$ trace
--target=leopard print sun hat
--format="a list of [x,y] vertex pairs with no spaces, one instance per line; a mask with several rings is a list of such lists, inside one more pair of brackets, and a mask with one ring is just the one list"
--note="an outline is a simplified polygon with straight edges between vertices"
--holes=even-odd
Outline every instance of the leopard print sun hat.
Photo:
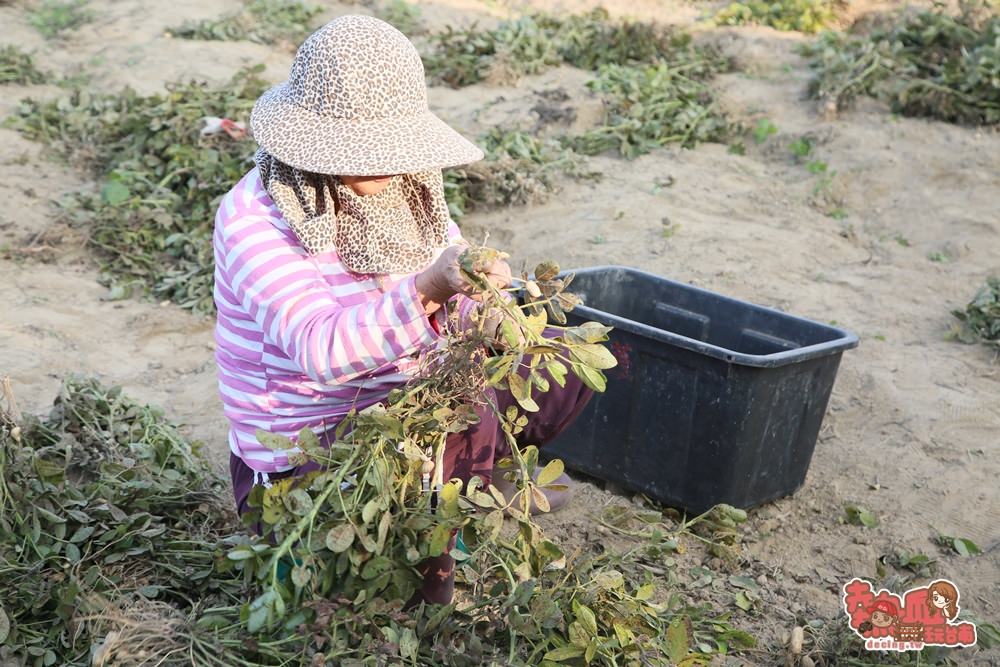
[[345,15],[330,22],[311,35],[298,49],[288,81],[269,90],[258,99],[250,117],[254,139],[272,156],[291,167],[319,174],[370,176],[390,175],[456,166],[484,159],[483,152],[429,111],[423,64],[415,47],[404,34],[384,21],[369,16]]

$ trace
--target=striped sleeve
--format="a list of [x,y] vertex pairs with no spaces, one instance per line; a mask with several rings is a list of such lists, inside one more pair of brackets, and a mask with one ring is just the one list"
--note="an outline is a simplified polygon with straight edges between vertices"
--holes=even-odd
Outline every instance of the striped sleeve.
[[324,276],[319,267],[266,216],[248,212],[226,221],[224,230],[221,274],[250,317],[255,320],[267,339],[277,346],[313,380],[325,384],[335,384],[350,380],[434,344],[439,338],[426,315],[415,285],[415,276],[408,277],[377,298],[349,306],[339,303],[334,294],[337,284],[347,284],[355,279],[344,269],[342,275]]

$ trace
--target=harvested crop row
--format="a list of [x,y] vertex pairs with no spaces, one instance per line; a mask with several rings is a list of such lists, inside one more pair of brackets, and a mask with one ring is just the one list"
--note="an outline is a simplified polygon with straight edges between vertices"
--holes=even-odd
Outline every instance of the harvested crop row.
[[583,15],[561,19],[539,13],[504,22],[494,30],[480,31],[474,27],[460,31],[450,30],[432,37],[433,50],[425,58],[429,79],[459,88],[486,79],[507,81],[563,63],[597,72],[588,87],[600,95],[605,105],[604,123],[580,136],[562,137],[564,145],[586,155],[613,149],[629,160],[667,143],[678,143],[688,148],[705,141],[723,141],[733,129],[716,102],[708,82],[715,74],[729,70],[732,63],[713,47],[695,44],[687,33],[649,23],[610,20],[606,11],[599,9]]
[[836,0],[750,0],[745,2],[734,2],[716,13],[712,20],[719,25],[766,25],[782,31],[797,31],[805,33],[815,33],[829,27],[836,22],[838,9],[846,3]]
[[615,65],[689,62],[700,54],[687,33],[643,22],[611,21],[605,9],[596,9],[588,13],[563,19],[543,14],[533,14],[506,21],[493,30],[483,31],[473,27],[461,30],[450,29],[431,37],[431,50],[424,58],[429,80],[458,88],[487,79],[509,81],[527,74],[534,74],[563,63],[593,71],[604,65]]
[[966,11],[956,17],[938,10],[912,14],[898,13],[889,27],[877,29],[866,35],[827,33],[815,44],[805,48],[804,53],[812,58],[816,74],[810,88],[811,95],[826,104],[828,112],[846,108],[858,95],[868,95],[886,101],[894,111],[911,116],[924,116],[961,124],[994,125],[1000,122],[1000,18],[995,11]]
[[167,30],[168,35],[184,39],[224,41],[245,40],[262,44],[286,43],[292,45],[297,44],[312,31],[314,18],[320,13],[321,8],[304,4],[296,0],[251,0],[241,11],[216,19],[190,21]]

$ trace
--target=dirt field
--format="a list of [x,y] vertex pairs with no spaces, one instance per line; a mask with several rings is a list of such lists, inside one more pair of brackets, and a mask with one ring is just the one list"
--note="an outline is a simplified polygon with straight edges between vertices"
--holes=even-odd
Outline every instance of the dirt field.
[[[701,38],[718,40],[740,67],[715,81],[728,112],[751,123],[767,117],[779,131],[760,147],[748,141],[746,155],[733,155],[724,145],[706,144],[694,150],[663,149],[631,162],[609,157],[591,158],[588,167],[605,174],[598,183],[567,181],[543,204],[469,215],[461,221],[467,238],[480,239],[485,231],[518,262],[552,258],[568,268],[620,263],[850,329],[862,338],[859,348],[845,355],[809,476],[801,492],[753,511],[745,531],[744,561],[729,570],[692,549],[669,574],[682,584],[700,578],[699,564],[718,572],[704,596],[729,607],[764,645],[742,661],[772,665],[784,631],[811,619],[832,619],[840,614],[839,585],[855,576],[874,576],[878,557],[901,550],[932,556],[939,574],[959,584],[963,607],[996,624],[1000,613],[1000,365],[985,346],[967,346],[944,340],[954,321],[948,311],[964,305],[988,274],[1000,272],[1000,133],[896,116],[870,100],[836,118],[827,118],[804,96],[810,68],[794,49],[805,37],[763,28],[711,29],[696,26]],[[0,274],[0,376],[9,374],[23,411],[44,411],[66,372],[97,374],[164,408],[225,464],[225,426],[216,392],[212,324],[169,304],[107,300],[97,269],[75,236],[51,229],[55,199],[89,183],[10,129],[0,129]],[[3,39],[34,51],[41,68],[69,76],[88,74],[94,89],[111,92],[127,84],[147,93],[177,79],[198,78],[221,83],[241,66],[263,62],[275,83],[285,77],[292,52],[248,43],[185,41],[164,36],[164,28],[187,18],[211,18],[239,6],[236,1],[91,0],[98,18],[61,40],[47,42],[29,25],[18,5],[0,7]],[[584,86],[588,74],[563,66],[503,87],[480,84],[459,90],[431,88],[431,107],[470,138],[499,124],[546,131],[531,110],[545,90],[564,88],[580,128],[595,123],[601,108]],[[590,520],[603,504],[630,501],[583,483],[574,507],[545,521],[553,532],[589,549],[615,543]],[[817,156],[836,172],[826,193],[847,213],[842,221],[823,215],[814,204],[816,177],[791,160],[787,144],[806,133],[815,141]],[[449,23],[489,25],[508,10],[502,3],[443,0],[422,4],[424,23],[436,30]],[[638,0],[605,4],[612,12],[695,26],[705,4]],[[725,578],[733,572],[753,575],[761,585],[762,608],[752,616],[736,608]],[[44,85],[3,87],[0,114],[6,116],[24,96],[59,96],[61,88]],[[936,532],[973,539],[984,554],[963,558],[934,544]],[[871,508],[880,522],[873,529],[843,523],[844,506],[853,502]],[[1000,664],[1000,652],[969,650],[953,658],[978,664]],[[538,2],[532,8],[580,10],[598,2]],[[328,5],[328,15],[371,12],[366,5]]]

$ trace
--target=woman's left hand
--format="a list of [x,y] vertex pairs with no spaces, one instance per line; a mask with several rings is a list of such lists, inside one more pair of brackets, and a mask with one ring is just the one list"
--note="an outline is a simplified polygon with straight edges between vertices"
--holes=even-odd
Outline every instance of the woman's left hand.
[[[485,269],[482,273],[487,280],[495,287],[499,289],[503,289],[511,285],[512,279],[512,272],[508,262],[502,259],[498,259]],[[466,295],[477,300],[481,298],[479,294],[466,292]]]
[[[509,345],[503,335],[501,328],[505,318],[505,312],[496,307],[487,309],[483,323],[483,329],[484,333],[495,341],[494,346],[506,349]],[[512,328],[517,341],[517,346],[523,346],[526,340],[519,325],[511,321]]]

